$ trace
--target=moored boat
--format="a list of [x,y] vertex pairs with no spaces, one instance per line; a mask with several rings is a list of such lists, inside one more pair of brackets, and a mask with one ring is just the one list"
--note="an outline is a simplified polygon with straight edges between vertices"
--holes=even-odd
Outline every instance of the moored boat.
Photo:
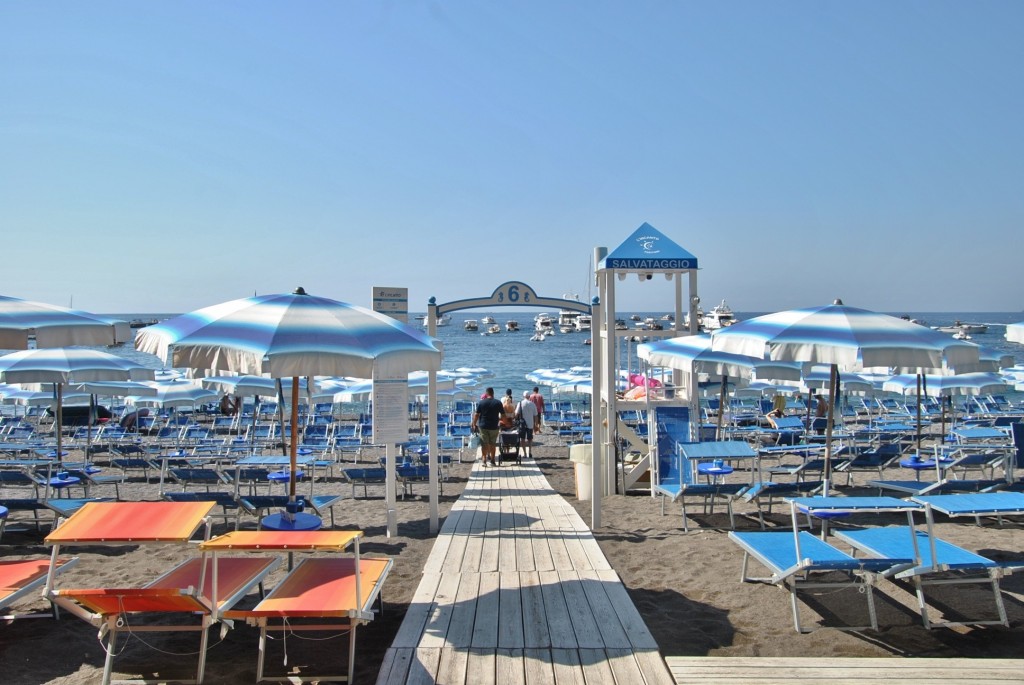
[[724,299],[703,316],[703,326],[705,330],[717,330],[732,325],[736,320],[733,312]]
[[478,321],[474,319],[467,319],[464,323],[464,329],[467,331],[478,331],[479,327]]
[[514,320],[510,320],[505,323],[506,331],[511,332],[517,332],[520,330],[518,321]]
[[937,329],[941,332],[954,334],[961,331],[968,334],[986,334],[988,328],[987,324],[979,323],[969,323],[956,320],[952,326],[942,326]]

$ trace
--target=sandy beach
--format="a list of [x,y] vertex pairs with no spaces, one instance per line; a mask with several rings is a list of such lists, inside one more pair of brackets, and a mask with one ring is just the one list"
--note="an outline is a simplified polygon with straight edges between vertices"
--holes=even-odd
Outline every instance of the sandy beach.
[[[603,498],[603,526],[595,535],[665,655],[748,656],[1019,657],[1024,619],[1024,575],[1006,577],[1002,585],[1011,628],[987,627],[924,630],[909,587],[886,582],[875,593],[881,631],[848,632],[834,629],[848,621],[863,622],[867,609],[855,590],[830,591],[813,597],[802,596],[801,611],[806,626],[820,628],[802,636],[794,632],[788,594],[772,586],[739,583],[741,550],[727,538],[726,513],[694,517],[688,534],[682,531],[679,506],[670,504],[662,517],[660,503],[645,494]],[[381,659],[401,624],[434,541],[428,532],[426,488],[418,485],[412,497],[398,503],[399,535],[386,538],[383,486],[371,487],[369,498],[347,498],[336,510],[339,528],[365,530],[363,554],[393,556],[396,564],[384,587],[385,614],[359,630],[356,683],[374,683]],[[57,622],[50,619],[22,620],[0,627],[0,654],[6,683],[88,684],[100,680],[104,655],[93,626],[67,615]],[[110,549],[82,548],[72,551],[82,561],[60,581],[63,587],[129,586],[143,583],[189,555],[180,548],[123,547]],[[194,633],[140,634],[121,649],[115,661],[115,677],[189,678],[193,675],[198,638]],[[243,683],[255,680],[258,630],[238,624],[222,638],[214,629],[207,661],[207,682]],[[939,520],[938,531],[943,538],[996,559],[1024,558],[1024,535],[1019,525],[997,526]],[[328,662],[344,650],[343,638],[325,642],[289,638],[286,644],[271,643],[267,668],[282,669],[285,648],[290,669]],[[570,501],[585,521],[590,521],[590,502],[575,500],[573,470],[565,445],[546,444],[536,448],[536,460],[554,488]],[[966,607],[973,614],[994,615],[992,595],[986,586],[938,589],[932,607]],[[39,533],[14,531],[4,534],[0,558],[38,557],[48,553]],[[471,467],[454,463],[441,500],[442,518],[461,492]],[[137,479],[121,491],[124,499],[158,499],[158,486]],[[351,492],[349,485],[337,480],[317,484],[318,492]],[[739,515],[737,528],[756,531],[756,517]],[[777,509],[771,518],[773,525],[788,526],[788,515]],[[18,609],[45,609],[45,603],[35,599]],[[754,509],[741,503],[737,513],[748,514]],[[227,529],[218,522],[214,534]]]

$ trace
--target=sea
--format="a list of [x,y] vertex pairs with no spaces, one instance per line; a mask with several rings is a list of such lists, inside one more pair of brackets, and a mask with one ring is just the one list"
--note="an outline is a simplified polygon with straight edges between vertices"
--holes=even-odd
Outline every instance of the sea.
[[[443,369],[450,370],[462,368],[487,369],[474,397],[489,385],[499,396],[510,388],[517,399],[537,384],[527,379],[527,375],[542,369],[570,369],[576,366],[591,366],[591,346],[586,343],[592,334],[585,332],[559,333],[547,337],[541,342],[531,342],[536,311],[505,310],[493,311],[469,310],[452,314],[450,324],[437,328],[437,336],[444,344]],[[1023,312],[916,312],[902,311],[890,313],[895,316],[906,316],[932,327],[948,326],[958,321],[962,323],[984,323],[989,327],[986,333],[972,334],[972,341],[1015,356],[1019,363],[1024,363],[1024,347],[1005,340],[1005,325],[1024,320]],[[123,356],[148,367],[162,368],[162,362],[153,356],[136,351],[130,343],[105,350]],[[501,332],[488,335],[464,330],[465,319],[479,319],[491,315],[501,327]],[[640,370],[632,341],[622,343],[619,355],[620,369]],[[121,313],[111,315],[130,321],[160,321],[175,315],[166,313]],[[636,312],[617,312],[616,316],[631,325],[636,323],[630,319],[635,314],[642,320],[649,317],[660,319],[666,312],[640,311]],[[504,323],[513,318],[521,325],[519,332],[506,332]],[[766,312],[736,312],[736,319],[741,320],[761,315]],[[1024,400],[1024,393],[1009,392],[1004,393],[1016,402]],[[567,400],[584,401],[589,398],[566,397]],[[410,323],[417,325],[421,324],[411,316]],[[542,394],[551,394],[542,387]],[[637,331],[637,336],[642,336],[644,331]],[[667,328],[671,322],[663,321]]]

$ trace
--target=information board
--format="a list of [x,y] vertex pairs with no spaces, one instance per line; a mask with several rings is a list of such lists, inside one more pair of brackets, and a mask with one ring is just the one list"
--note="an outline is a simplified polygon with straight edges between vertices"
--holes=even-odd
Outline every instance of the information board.
[[373,440],[376,444],[393,444],[407,441],[409,420],[408,407],[408,376],[395,378],[374,377],[372,394]]
[[373,311],[390,316],[404,323],[408,324],[408,288],[375,286],[372,293],[372,307]]

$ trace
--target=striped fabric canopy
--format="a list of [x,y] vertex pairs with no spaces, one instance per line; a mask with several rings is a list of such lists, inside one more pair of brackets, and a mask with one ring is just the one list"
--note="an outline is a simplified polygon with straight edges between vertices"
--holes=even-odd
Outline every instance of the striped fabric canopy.
[[[237,376],[213,376],[202,378],[201,383],[203,387],[228,394],[243,396],[277,396],[277,380],[281,380],[282,392],[291,394],[292,378],[274,379],[267,376],[239,375]],[[299,378],[299,387],[302,394],[307,392],[307,378]]]
[[847,306],[838,301],[832,305],[779,312],[746,320],[712,333],[712,349],[774,360],[834,364],[845,370],[855,371],[867,367],[893,367],[932,369],[977,363],[979,358],[978,346],[911,322],[883,314]]
[[695,335],[660,340],[655,342],[643,343],[637,346],[637,356],[653,366],[671,368],[684,371],[709,374],[714,376],[749,377],[754,373],[761,379],[790,380],[799,380],[801,376],[801,364],[789,362],[768,363],[746,355],[712,349],[711,335]]
[[29,339],[34,336],[36,348],[51,348],[75,345],[90,346],[99,346],[119,344],[131,340],[131,330],[128,322],[72,309],[0,295],[0,349],[15,350],[29,349]]
[[72,382],[145,380],[154,378],[154,370],[142,366],[122,357],[95,350],[83,348],[56,348],[17,351],[0,357],[0,380],[11,383],[51,383],[66,384]]
[[1017,343],[1024,344],[1024,322],[1021,322],[1007,325],[1005,336],[1008,341]]
[[145,405],[163,407],[182,407],[195,406],[219,399],[220,393],[215,390],[204,387],[197,382],[185,380],[176,380],[174,381],[155,381],[146,383],[151,389],[144,393],[131,395],[127,399],[133,404],[139,406]]
[[[1013,386],[1009,381],[996,373],[967,373],[956,375],[940,375],[926,374],[921,377],[920,391],[929,396],[968,395],[978,395],[1005,391]],[[900,374],[892,377],[883,383],[883,390],[903,393],[918,392],[918,374]]]
[[155,355],[175,367],[213,370],[222,373],[265,375],[277,378],[317,375],[346,376],[400,376],[416,370],[440,369],[441,353],[429,336],[396,320],[361,307],[307,294],[300,288],[296,292],[239,299],[208,307],[141,329],[136,338],[136,349]]

